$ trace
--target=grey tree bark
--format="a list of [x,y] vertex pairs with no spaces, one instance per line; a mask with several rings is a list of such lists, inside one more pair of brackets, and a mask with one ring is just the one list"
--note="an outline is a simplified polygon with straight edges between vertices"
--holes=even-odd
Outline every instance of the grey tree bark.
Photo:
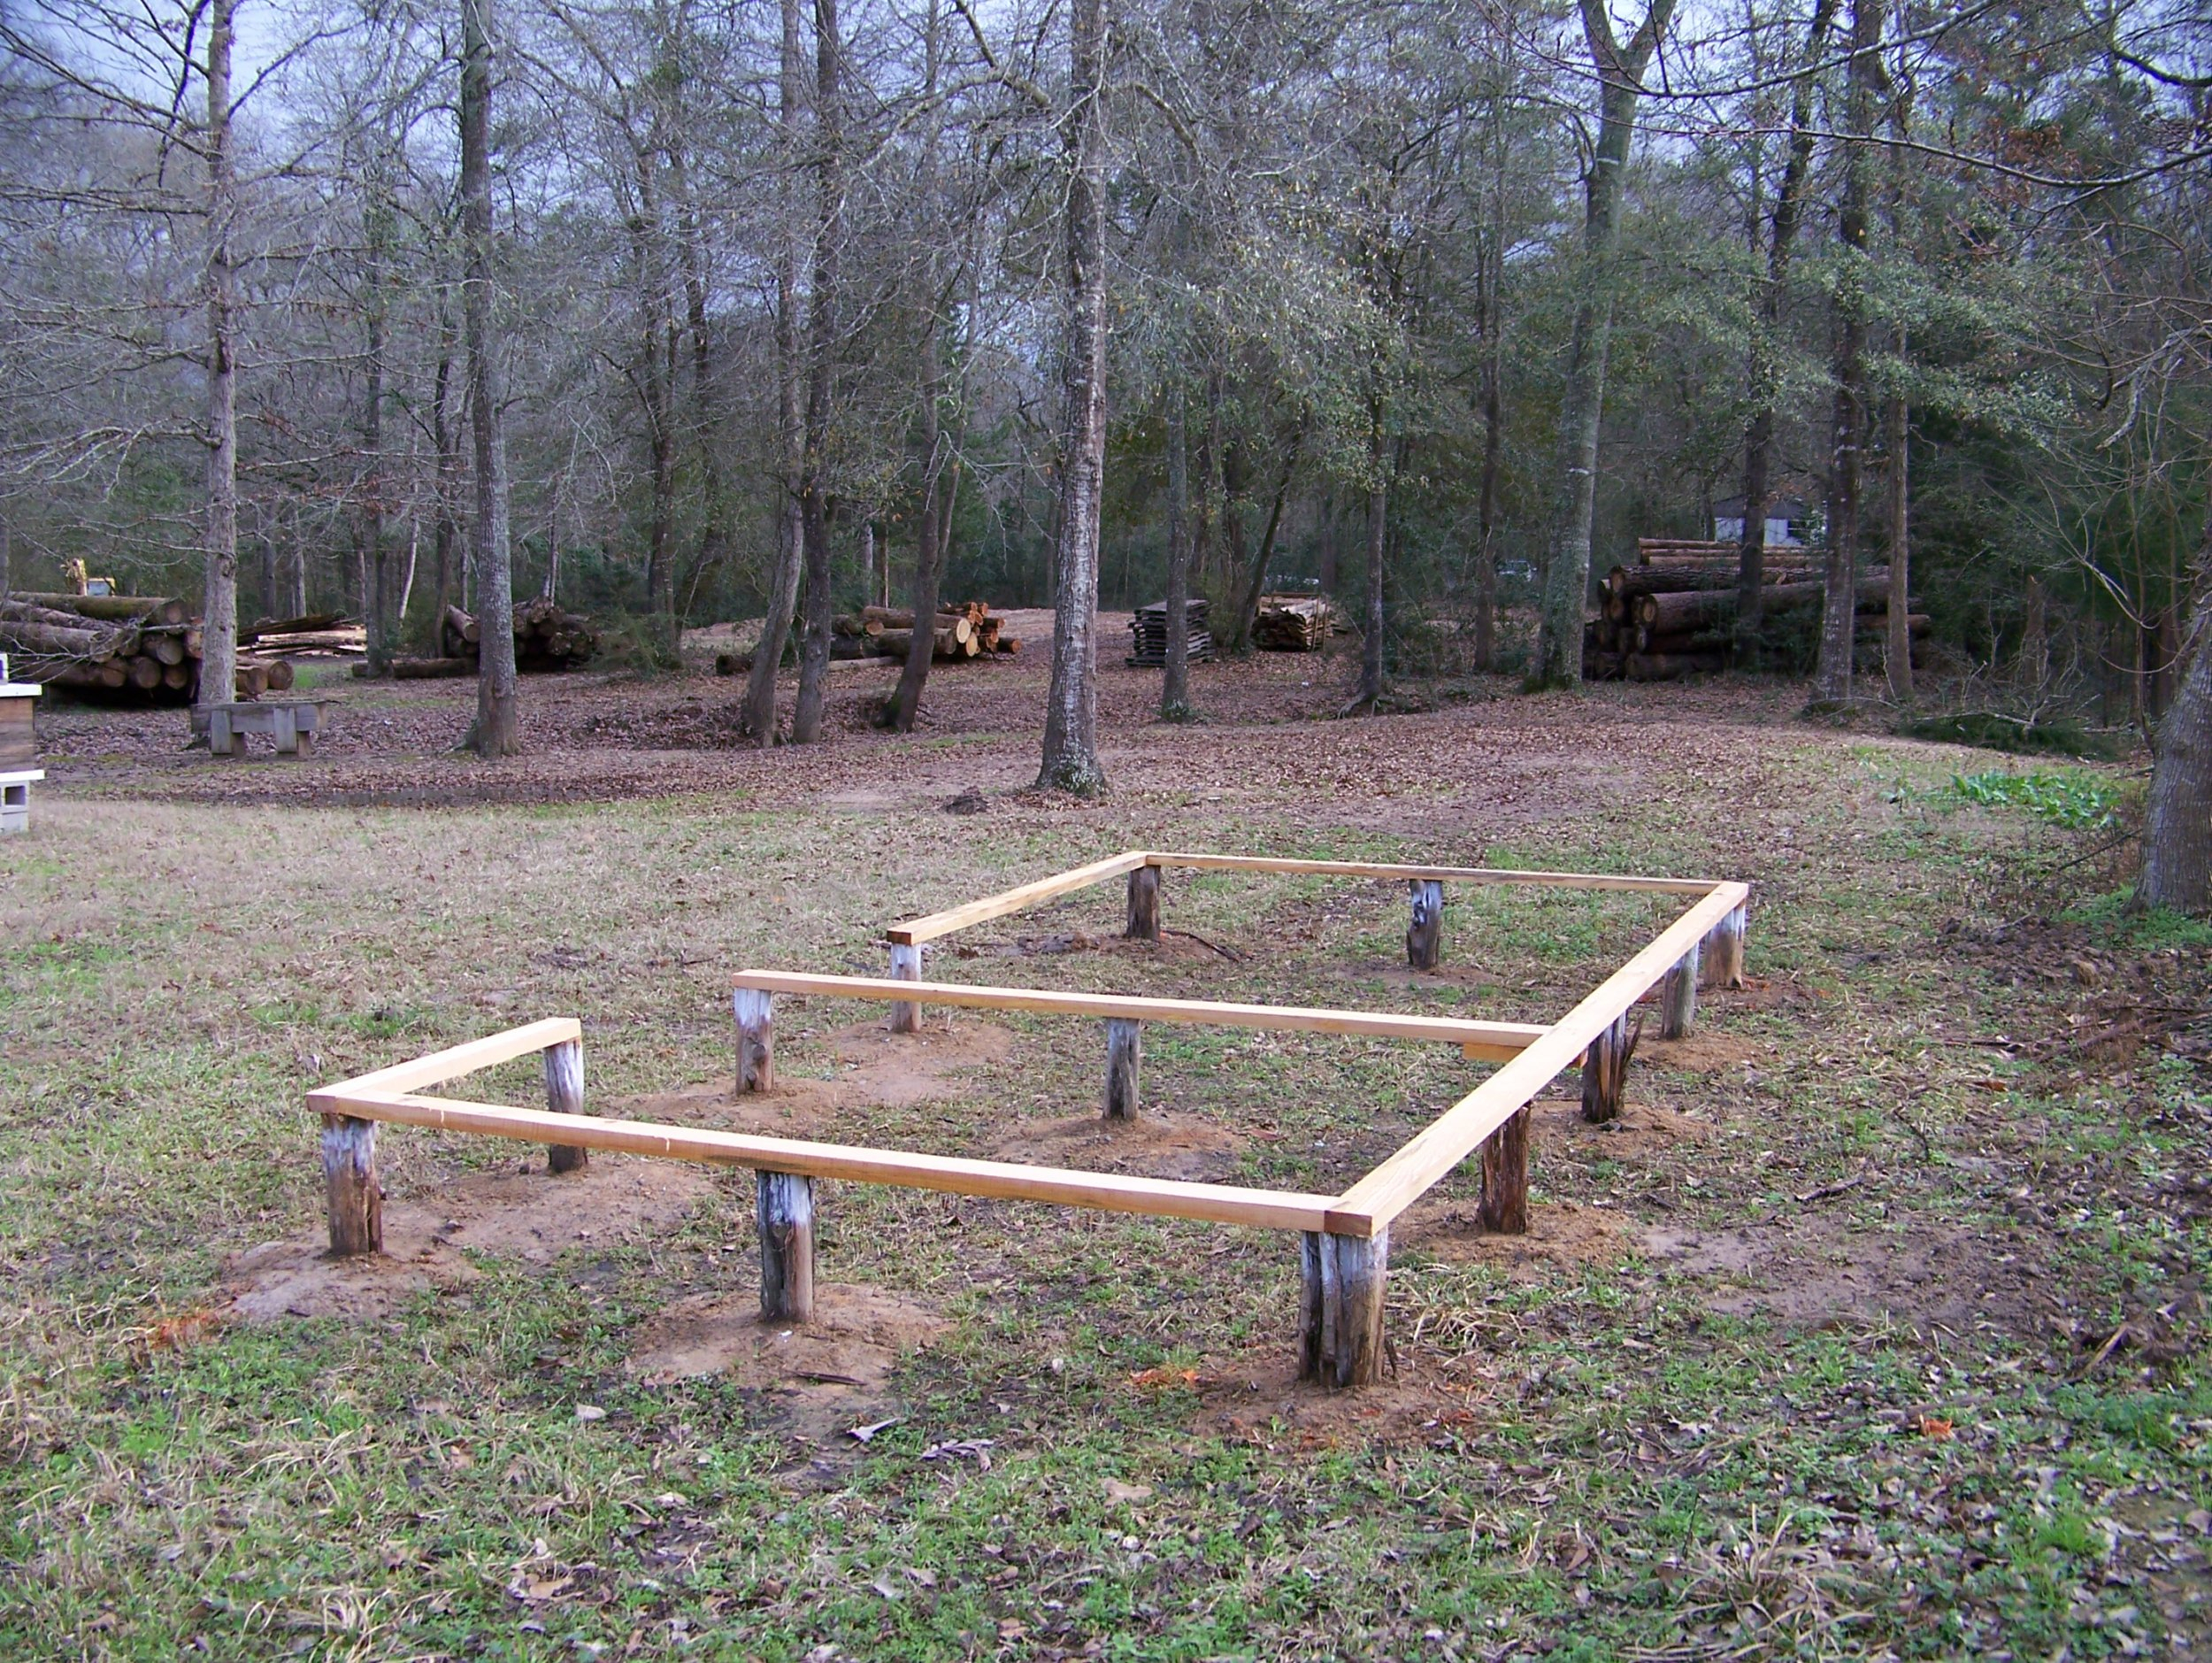
[[1864,359],[1868,171],[1878,53],[1884,17],[1884,0],[1852,0],[1852,48],[1846,103],[1843,184],[1837,226],[1842,257],[1836,298],[1835,391],[1824,600],[1813,696],[1816,704],[1839,704],[1850,699],[1868,399]]
[[401,623],[394,610],[392,562],[386,546],[382,419],[386,347],[385,264],[391,226],[388,205],[383,198],[381,179],[373,174],[364,227],[364,320],[365,335],[363,439],[369,469],[362,488],[362,522],[365,555],[365,654],[371,675],[388,674]]
[[1096,747],[1096,609],[1105,439],[1104,110],[1106,24],[1104,0],[1071,0],[1071,103],[1064,121],[1064,142],[1069,163],[1065,204],[1067,320],[1056,564],[1055,643],[1039,785],[1084,796],[1101,794],[1107,783]]
[[804,449],[797,309],[800,234],[792,181],[800,157],[799,122],[805,93],[798,0],[780,0],[781,35],[778,133],[782,176],[783,211],[777,247],[775,344],[777,363],[780,472],[777,560],[766,617],[754,651],[744,708],[743,728],[756,746],[771,747],[776,741],[776,678],[795,609],[803,556],[798,486]]
[[489,148],[492,56],[489,0],[460,0],[463,47],[460,108],[460,190],[465,260],[464,281],[464,342],[475,478],[470,547],[480,636],[476,714],[464,744],[488,760],[518,751],[516,662],[513,638],[509,500],[501,389],[495,335]]
[[804,574],[804,631],[791,735],[793,743],[812,743],[820,739],[833,612],[829,502],[829,450],[838,326],[838,281],[843,218],[841,135],[837,101],[842,46],[835,0],[815,0],[817,60],[815,123],[818,207],[809,310],[808,379],[799,496]]
[[211,0],[208,13],[206,174],[207,241],[206,286],[208,309],[206,445],[202,660],[193,720],[195,732],[204,736],[209,706],[234,699],[236,656],[236,539],[237,532],[234,319],[235,296],[230,243],[236,205],[230,133],[234,0]]
[[1167,504],[1168,535],[1164,663],[1159,712],[1164,720],[1185,720],[1191,713],[1189,697],[1189,649],[1188,611],[1192,553],[1188,519],[1188,475],[1184,388],[1179,380],[1170,391],[1167,406],[1165,443],[1168,480]]
[[1624,50],[1617,42],[1605,0],[1579,0],[1585,35],[1601,77],[1600,131],[1586,185],[1584,239],[1559,430],[1557,466],[1536,658],[1530,681],[1532,687],[1572,687],[1581,679],[1584,615],[1590,574],[1595,474],[1613,302],[1621,191],[1641,88],[1641,77],[1671,19],[1674,0],[1651,0],[1645,19]]

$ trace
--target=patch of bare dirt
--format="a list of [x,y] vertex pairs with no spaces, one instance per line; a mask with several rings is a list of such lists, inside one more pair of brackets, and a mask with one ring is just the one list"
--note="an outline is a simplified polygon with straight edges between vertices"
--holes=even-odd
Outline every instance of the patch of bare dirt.
[[1647,1035],[1638,1043],[1637,1059],[1654,1063],[1661,1066],[1693,1073],[1725,1073],[1765,1061],[1770,1051],[1762,1042],[1732,1035],[1694,1032],[1686,1038],[1669,1040]]
[[465,1290],[480,1274],[465,1255],[478,1251],[541,1266],[572,1248],[610,1248],[667,1234],[716,1193],[712,1174],[703,1166],[598,1153],[583,1172],[553,1177],[538,1159],[526,1170],[465,1176],[406,1200],[388,1200],[384,1212],[385,1253],[371,1257],[332,1259],[323,1230],[255,1246],[226,1263],[221,1280],[232,1297],[226,1315],[255,1323],[319,1316],[378,1317],[422,1292]]
[[1455,987],[1473,991],[1494,989],[1502,985],[1502,976],[1478,965],[1444,963],[1432,971],[1414,971],[1402,962],[1368,961],[1342,967],[1335,974],[1343,981],[1361,982],[1379,982],[1397,989],[1429,989]]
[[1255,1348],[1254,1360],[1215,1370],[1201,1369],[1189,1382],[1200,1394],[1196,1424],[1233,1440],[1275,1451],[1319,1451],[1425,1444],[1483,1420],[1477,1382],[1456,1380],[1415,1359],[1403,1359],[1383,1381],[1352,1391],[1331,1390],[1297,1379],[1295,1361],[1279,1355],[1286,1347]]
[[1764,1313],[1808,1328],[1888,1319],[1921,1326],[1938,1324],[1960,1332],[1982,1327],[2016,1334],[2047,1332],[2058,1308],[2039,1254],[2016,1230],[1970,1231],[1927,1222],[1891,1230],[1865,1229],[1814,1214],[1772,1224],[1718,1230],[1659,1227],[1645,1230],[1640,1245],[1663,1267],[1712,1281],[1702,1303],[1714,1313],[1734,1315]]
[[1233,1173],[1246,1140],[1218,1124],[1197,1118],[1148,1111],[1133,1121],[1111,1121],[1098,1114],[1023,1125],[993,1149],[993,1159],[1190,1182],[1221,1182]]
[[1625,1103],[1619,1116],[1611,1121],[1594,1125],[1583,1119],[1579,1099],[1540,1099],[1532,1105],[1532,1144],[1539,1151],[1545,1144],[1571,1147],[1584,1156],[1631,1159],[1667,1151],[1686,1142],[1699,1142],[1709,1136],[1713,1129],[1709,1122],[1657,1105],[1632,1100]]
[[760,1136],[809,1139],[818,1137],[827,1130],[842,1095],[833,1082],[780,1079],[772,1092],[736,1095],[733,1082],[708,1083],[627,1099],[611,1107],[620,1117]]
[[893,1034],[887,1027],[888,1018],[841,1029],[832,1036],[832,1049],[842,1066],[839,1078],[830,1082],[842,1099],[895,1108],[946,1095],[953,1080],[1005,1059],[1014,1044],[1011,1030],[976,1020],[971,1012],[924,1006],[921,1030],[910,1035]]
[[1531,1205],[1528,1232],[1519,1236],[1485,1232],[1475,1203],[1464,1200],[1440,1201],[1432,1197],[1415,1207],[1393,1232],[1394,1243],[1419,1249],[1439,1259],[1458,1262],[1486,1262],[1509,1271],[1523,1268],[1611,1264],[1632,1246],[1631,1226],[1617,1215],[1604,1209],[1564,1201]]
[[815,1316],[804,1326],[763,1320],[757,1294],[698,1296],[677,1301],[650,1318],[635,1332],[626,1369],[646,1386],[661,1386],[685,1380],[719,1376],[759,1395],[763,1413],[790,1438],[804,1469],[827,1478],[849,1465],[864,1445],[850,1430],[897,1418],[901,1412],[891,1382],[902,1359],[926,1347],[949,1326],[935,1305],[914,1296],[870,1285],[818,1286]]

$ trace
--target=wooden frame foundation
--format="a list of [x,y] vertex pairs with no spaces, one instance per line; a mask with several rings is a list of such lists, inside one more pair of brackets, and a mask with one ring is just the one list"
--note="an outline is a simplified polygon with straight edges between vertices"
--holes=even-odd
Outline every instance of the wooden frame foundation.
[[[584,1115],[581,1027],[572,1018],[538,1021],[313,1091],[307,1106],[320,1116],[334,1254],[380,1251],[382,1194],[375,1169],[375,1124],[393,1122],[545,1143],[552,1172],[574,1171],[596,1149],[754,1168],[764,1318],[803,1323],[814,1309],[816,1179],[833,1178],[1300,1233],[1302,1376],[1331,1387],[1354,1387],[1376,1379],[1388,1353],[1382,1325],[1391,1224],[1432,1187],[1479,1151],[1484,1228],[1509,1234],[1527,1228],[1530,1104],[1563,1069],[1580,1066],[1585,1117],[1614,1119],[1642,1022],[1631,1026],[1631,1007],[1658,989],[1663,1034],[1688,1032],[1699,989],[1740,985],[1747,887],[1732,882],[1131,851],[888,929],[892,974],[887,979],[745,969],[733,978],[738,1092],[773,1089],[775,997],[821,996],[888,1003],[893,1032],[917,1032],[924,1004],[1081,1017],[1104,1023],[1107,1043],[1103,1115],[1126,1120],[1139,1113],[1142,1023],[1158,1021],[1452,1043],[1496,1069],[1388,1159],[1337,1196],[1190,1182],[708,1130]],[[1411,897],[1409,959],[1432,966],[1440,951],[1444,886],[1450,883],[1625,890],[1683,897],[1683,912],[1558,1020],[1539,1024],[924,982],[924,943],[1124,874],[1128,876],[1128,937],[1158,939],[1162,874],[1170,868],[1340,876],[1405,882]],[[526,1109],[420,1095],[488,1066],[543,1052],[548,1108]]]

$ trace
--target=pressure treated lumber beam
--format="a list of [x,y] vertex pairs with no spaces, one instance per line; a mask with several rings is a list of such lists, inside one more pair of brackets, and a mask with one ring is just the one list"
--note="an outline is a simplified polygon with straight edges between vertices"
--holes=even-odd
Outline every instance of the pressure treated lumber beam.
[[733,986],[772,994],[814,995],[877,1001],[909,1001],[983,1009],[1282,1031],[1303,1031],[1456,1043],[1476,1059],[1502,1061],[1516,1057],[1549,1032],[1544,1026],[1427,1016],[1004,988],[748,969],[735,973]]
[[886,940],[896,945],[915,945],[1024,909],[1041,902],[1118,876],[1150,863],[1145,851],[1133,850],[943,912],[892,925],[886,932]]
[[1164,868],[1240,871],[1288,874],[1346,876],[1413,882],[1433,881],[1479,884],[1621,890],[1701,897],[1716,887],[1717,881],[1399,864],[1286,858],[1251,856],[1148,851],[1142,857],[1147,863]]
[[341,1082],[327,1089],[328,1092],[401,1093],[437,1086],[496,1065],[581,1038],[581,1024],[573,1018],[552,1018],[527,1024]]
[[1747,887],[1739,882],[1722,882],[1691,907],[1539,1039],[1344,1193],[1328,1228],[1340,1234],[1365,1235],[1381,1229],[1480,1145],[1588,1048],[1720,921],[1747,900]]
[[321,1090],[309,1095],[309,1109],[322,1114],[586,1148],[864,1182],[1270,1228],[1317,1231],[1336,1205],[1333,1197],[1025,1166],[585,1116],[554,1115],[545,1111],[407,1095],[359,1096]]

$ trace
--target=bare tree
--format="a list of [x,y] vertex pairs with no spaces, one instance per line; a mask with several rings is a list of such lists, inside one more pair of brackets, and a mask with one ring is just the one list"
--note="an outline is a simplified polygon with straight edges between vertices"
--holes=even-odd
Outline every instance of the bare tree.
[[460,191],[465,261],[464,282],[465,355],[474,470],[474,512],[470,528],[470,551],[475,579],[480,660],[475,717],[464,743],[488,760],[519,751],[516,658],[512,631],[511,556],[503,415],[495,308],[489,144],[493,53],[490,34],[490,0],[461,0]]
[[1671,18],[1675,0],[1651,0],[1644,19],[1624,50],[1617,41],[1605,0],[1580,0],[1581,20],[1600,83],[1600,127],[1586,179],[1585,223],[1559,430],[1558,458],[1533,686],[1568,686],[1579,682],[1582,667],[1583,618],[1590,573],[1596,465],[1616,285],[1616,254],[1625,171],[1643,76]]
[[1097,753],[1095,657],[1102,503],[1105,456],[1106,273],[1105,269],[1106,0],[1071,0],[1071,85],[1062,130],[1066,158],[1064,398],[1059,460],[1060,488],[1054,566],[1056,579],[1054,642],[1040,785],[1083,796],[1100,795],[1108,782]]
[[234,698],[237,639],[236,580],[237,493],[234,276],[230,250],[236,208],[231,138],[234,0],[210,0],[206,65],[207,121],[203,159],[206,175],[208,332],[206,443],[207,449],[202,664],[194,717],[196,732],[204,738],[210,705]]

